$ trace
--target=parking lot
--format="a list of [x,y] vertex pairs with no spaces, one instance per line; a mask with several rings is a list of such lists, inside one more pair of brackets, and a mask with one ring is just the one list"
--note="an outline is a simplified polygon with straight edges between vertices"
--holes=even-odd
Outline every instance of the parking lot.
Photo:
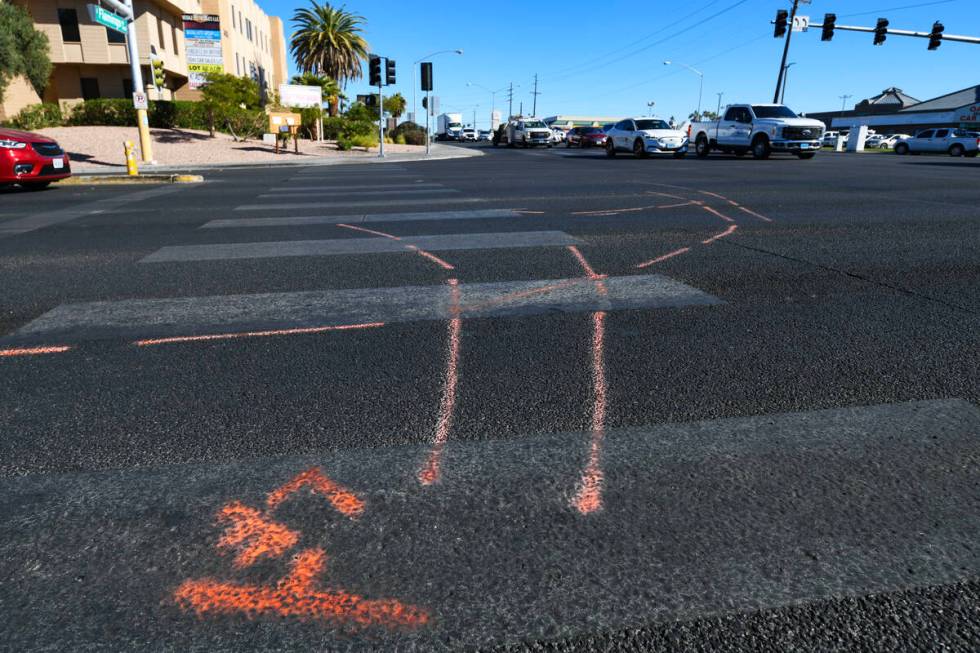
[[0,192],[0,485],[4,506],[0,523],[0,640],[12,650],[114,650],[153,647],[187,650],[632,649],[975,649],[980,591],[980,375],[980,250],[976,159],[820,153],[814,158],[607,158],[602,149],[496,149],[481,142],[483,156],[448,161],[212,170],[200,186],[58,187],[40,193]]

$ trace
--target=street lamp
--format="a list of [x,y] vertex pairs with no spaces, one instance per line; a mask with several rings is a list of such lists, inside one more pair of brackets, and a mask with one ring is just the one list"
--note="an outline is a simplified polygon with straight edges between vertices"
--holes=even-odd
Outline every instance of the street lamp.
[[792,62],[784,65],[783,83],[780,102],[781,104],[785,104],[785,94],[788,77],[788,71],[790,67],[796,64],[796,62]]
[[416,95],[417,91],[416,74],[416,68],[418,64],[425,60],[441,54],[456,53],[454,54],[463,55],[463,49],[448,49],[434,52],[424,56],[412,63],[412,85],[413,95],[412,112],[413,118],[418,125],[417,116],[417,102]]
[[491,111],[489,123],[490,129],[493,130],[493,116],[495,109],[495,95],[497,92],[501,92],[508,89],[510,87],[503,87],[496,90],[492,90],[480,84],[471,82],[467,82],[467,87],[476,87],[485,90],[491,94]]
[[655,105],[655,101],[650,101],[646,103],[648,108],[648,115],[653,116],[653,108]]
[[663,65],[678,65],[683,67],[698,75],[700,79],[699,94],[697,113],[699,120],[701,113],[701,103],[703,88],[703,73],[700,71],[686,64],[678,62],[673,62],[669,60],[664,60]]
[[842,114],[845,110],[846,100],[854,96],[852,95],[847,94],[839,96],[842,100],[842,106],[841,110]]
[[716,112],[716,113],[720,118],[720,110],[722,99],[724,92],[719,92],[715,94],[718,96],[718,102]]

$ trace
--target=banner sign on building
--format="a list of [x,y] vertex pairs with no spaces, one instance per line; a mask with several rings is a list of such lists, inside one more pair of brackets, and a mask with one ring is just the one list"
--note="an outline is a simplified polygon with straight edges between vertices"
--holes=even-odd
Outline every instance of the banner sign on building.
[[207,14],[185,14],[182,16],[185,39],[185,54],[188,66],[189,89],[195,90],[205,85],[207,73],[224,73],[219,16]]

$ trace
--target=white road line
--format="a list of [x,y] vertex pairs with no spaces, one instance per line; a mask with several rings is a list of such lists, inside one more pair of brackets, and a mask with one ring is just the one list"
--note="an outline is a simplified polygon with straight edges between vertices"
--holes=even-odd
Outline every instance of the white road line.
[[445,211],[398,213],[360,214],[333,216],[299,216],[275,218],[250,218],[213,220],[201,226],[201,229],[264,227],[326,225],[345,223],[383,222],[456,220],[521,217],[520,213],[512,209],[483,209],[466,211]]
[[[268,329],[425,320],[445,320],[457,315],[448,284],[437,285],[154,299],[135,299],[63,305],[51,310],[0,341],[2,346],[32,342],[63,342],[130,335],[140,338],[197,335],[245,329]],[[553,311],[582,312],[723,304],[720,299],[662,275],[640,275],[605,279],[606,295],[599,294],[595,283],[585,278],[489,283],[460,284],[459,310],[462,317],[484,317],[539,314]]]
[[581,244],[579,240],[561,231],[532,231],[474,234],[454,234],[404,237],[399,239],[381,238],[352,238],[321,240],[309,240],[170,246],[161,248],[139,262],[148,263],[292,257],[299,256],[322,256],[391,253],[404,253],[408,244],[427,251],[524,248],[530,247],[563,246]]

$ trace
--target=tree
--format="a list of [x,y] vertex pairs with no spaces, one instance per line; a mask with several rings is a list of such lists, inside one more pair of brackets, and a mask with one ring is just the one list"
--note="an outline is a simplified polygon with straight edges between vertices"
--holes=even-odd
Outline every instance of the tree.
[[405,113],[405,108],[408,104],[403,97],[401,93],[396,93],[385,98],[384,106],[386,111],[396,118],[401,118],[402,114]]
[[255,110],[260,106],[261,94],[258,83],[253,79],[229,74],[217,73],[208,73],[206,79],[207,83],[202,89],[202,98],[201,102],[208,117],[209,130],[212,138],[215,134],[215,125],[222,124],[227,126],[236,140],[238,140],[238,131],[252,127],[251,123],[255,120]]
[[0,2],[0,100],[3,99],[4,92],[11,79],[22,75],[28,79],[38,95],[42,95],[50,77],[52,68],[49,56],[48,40],[46,35],[34,29],[32,18],[23,7],[6,2]]
[[[326,75],[339,82],[341,88],[346,87],[347,82],[362,76],[361,60],[367,58],[369,45],[361,35],[364,18],[341,9],[335,9],[328,3],[318,4],[316,0],[312,0],[312,7],[297,9],[292,18],[297,27],[291,38],[291,51],[301,71],[319,76]],[[330,116],[336,116],[338,112],[339,95],[330,104]]]
[[[335,79],[325,75],[318,75],[308,72],[291,77],[291,84],[310,86],[319,86],[322,90],[323,98],[332,108],[336,106],[341,98],[346,99],[346,96],[342,92],[339,85]],[[330,115],[336,115],[334,112]]]
[[715,120],[719,118],[719,114],[708,110],[703,110],[699,115],[697,111],[693,112],[689,115],[689,119],[694,122],[703,121]]

